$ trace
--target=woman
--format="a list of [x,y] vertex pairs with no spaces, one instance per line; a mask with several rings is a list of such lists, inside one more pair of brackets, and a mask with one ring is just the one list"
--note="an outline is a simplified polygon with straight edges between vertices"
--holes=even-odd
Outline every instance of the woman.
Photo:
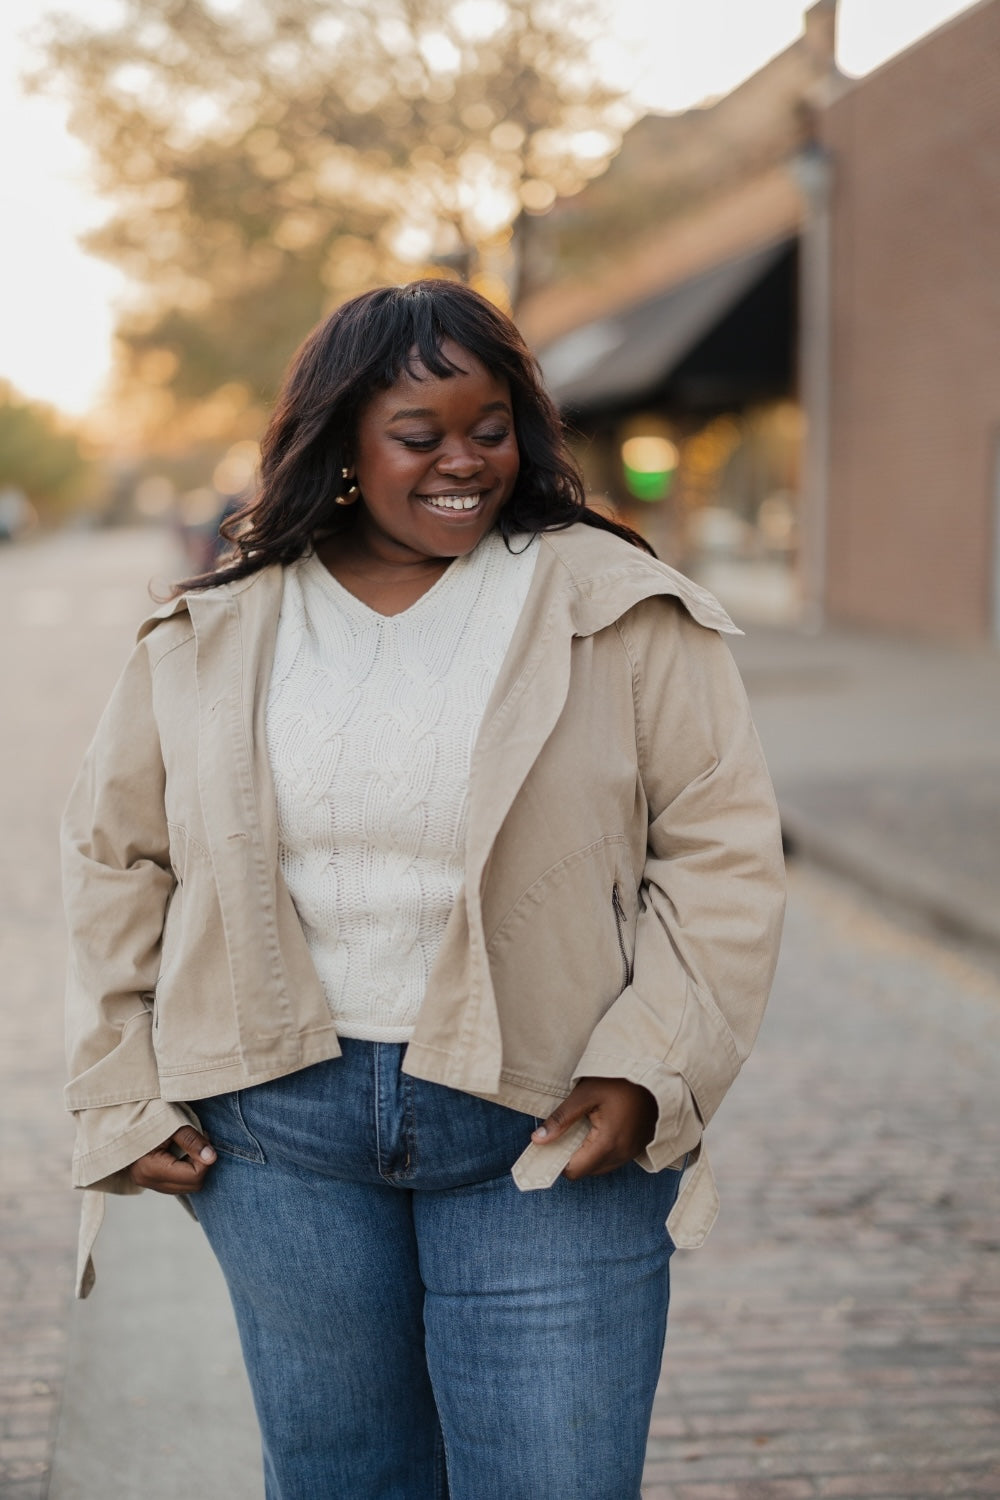
[[[70,800],[64,842],[71,939],[69,1105],[79,1121],[75,1182],[92,1190],[188,1194],[228,1279],[260,1421],[269,1500],[451,1496],[453,1500],[623,1500],[637,1496],[666,1320],[670,1250],[702,1240],[716,1209],[701,1134],[753,1042],[772,975],[783,907],[780,842],[773,799],[738,677],[718,632],[734,629],[712,597],[651,557],[631,533],[589,510],[534,363],[512,323],[469,289],[433,280],[378,290],[340,307],[299,351],[263,445],[260,494],[232,528],[235,556],[213,576],[196,579],[144,626]],[[83,1290],[99,1212],[83,1226]],[[684,1163],[695,1167],[675,1208]]]

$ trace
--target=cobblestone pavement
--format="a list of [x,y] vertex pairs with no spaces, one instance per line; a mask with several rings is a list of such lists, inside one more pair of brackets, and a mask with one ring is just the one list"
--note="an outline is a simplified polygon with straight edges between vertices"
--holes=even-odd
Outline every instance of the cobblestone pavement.
[[827,876],[793,869],[786,937],[776,987],[760,1041],[713,1127],[713,1157],[723,1202],[721,1218],[703,1251],[675,1256],[671,1323],[648,1455],[644,1500],[891,1500],[944,1496],[1000,1496],[1000,980],[960,955],[885,919]]
[[[705,1250],[675,1257],[672,1321],[648,1454],[644,1500],[897,1500],[943,1496],[1000,1496],[1000,979],[962,951],[898,926],[847,887],[808,869],[796,869],[777,991],[758,1047],[713,1128],[713,1156],[723,1198],[722,1216]],[[145,579],[175,563],[155,534],[70,536],[0,553],[1,689],[6,712],[0,744],[0,1126],[4,1145],[0,1205],[0,1495],[5,1500],[44,1500],[69,1325],[76,1203],[66,1184],[70,1133],[60,1107],[63,943],[54,844],[58,815],[74,769],[146,604]],[[183,1391],[159,1392],[165,1428],[182,1409]],[[157,1494],[181,1494],[160,1458]],[[129,1442],[121,1403],[113,1442]],[[162,1338],[170,1339],[171,1309],[163,1307]],[[100,1486],[86,1500],[108,1500]]]
[[177,565],[163,538],[146,532],[62,536],[33,545],[0,548],[0,690],[4,728],[0,741],[0,1112],[3,1169],[0,1190],[0,1494],[7,1500],[41,1500],[45,1493],[51,1439],[65,1355],[78,1203],[68,1188],[69,1121],[62,1109],[62,1009],[64,949],[56,850],[58,820],[75,770],[131,641],[135,625],[151,607],[144,585],[154,572]]

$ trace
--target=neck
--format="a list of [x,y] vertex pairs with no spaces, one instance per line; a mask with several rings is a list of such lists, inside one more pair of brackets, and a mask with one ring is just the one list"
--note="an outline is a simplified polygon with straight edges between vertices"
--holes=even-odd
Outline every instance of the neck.
[[430,557],[404,546],[374,529],[359,526],[348,535],[329,542],[322,559],[332,568],[336,566],[357,576],[388,582],[411,580],[442,572],[453,559],[449,557]]
[[407,584],[414,580],[434,575],[440,575],[448,566],[452,559],[428,559],[381,565],[377,562],[369,561],[362,567],[357,566],[353,559],[340,557],[338,570],[357,578],[378,583],[383,586]]

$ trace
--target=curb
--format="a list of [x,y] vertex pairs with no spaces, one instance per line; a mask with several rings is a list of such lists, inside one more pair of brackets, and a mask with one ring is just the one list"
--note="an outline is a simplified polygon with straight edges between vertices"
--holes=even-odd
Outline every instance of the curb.
[[943,933],[984,944],[1000,951],[1000,906],[983,887],[963,876],[944,872],[934,864],[895,852],[874,832],[856,827],[832,828],[779,797],[782,832],[786,853],[791,857],[799,857],[844,876],[865,889],[911,910]]

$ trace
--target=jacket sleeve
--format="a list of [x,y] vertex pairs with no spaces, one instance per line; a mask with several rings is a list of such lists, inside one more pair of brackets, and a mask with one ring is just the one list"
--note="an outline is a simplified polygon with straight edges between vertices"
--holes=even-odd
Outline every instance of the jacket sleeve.
[[62,825],[62,865],[69,943],[66,1020],[69,1081],[65,1097],[78,1129],[73,1165],[73,1184],[116,1192],[136,1191],[123,1169],[190,1120],[183,1106],[162,1101],[152,1040],[152,994],[157,980],[164,915],[176,882],[170,864],[164,798],[165,775],[152,703],[151,664],[148,649],[142,644],[133,653],[115,689],[72,790]]
[[659,1105],[657,1128],[639,1164],[657,1171],[698,1148],[702,1134],[754,1043],[776,966],[784,908],[784,870],[777,808],[743,686],[727,645],[717,633],[698,624],[674,601],[655,597],[635,607],[617,623],[622,642],[632,663],[638,752],[649,817],[646,865],[640,892],[632,980],[596,1027],[574,1076],[626,1077],[650,1090]]

